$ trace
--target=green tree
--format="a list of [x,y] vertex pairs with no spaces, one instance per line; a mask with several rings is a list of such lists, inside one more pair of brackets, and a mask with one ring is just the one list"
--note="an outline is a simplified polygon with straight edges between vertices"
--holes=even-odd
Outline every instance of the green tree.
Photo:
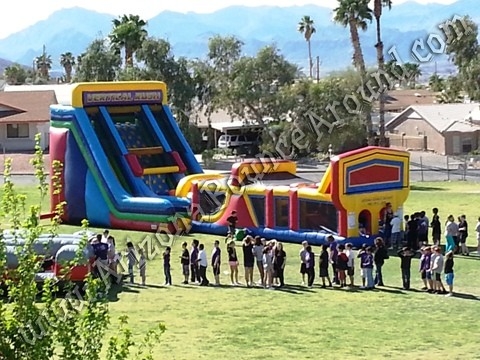
[[[102,340],[106,335],[109,323],[109,311],[106,291],[102,295],[99,289],[108,290],[107,276],[101,278],[87,277],[84,292],[69,281],[68,271],[73,265],[85,264],[84,250],[88,242],[86,235],[78,244],[78,252],[73,260],[62,264],[65,270],[63,280],[67,293],[65,297],[58,297],[54,294],[60,289],[52,282],[47,280],[43,287],[40,300],[35,276],[41,271],[42,259],[38,253],[38,239],[41,234],[46,233],[56,236],[65,203],[60,203],[55,210],[55,215],[49,224],[40,221],[41,205],[49,190],[40,143],[40,134],[35,137],[36,152],[32,162],[38,182],[39,203],[27,208],[27,197],[17,191],[11,177],[12,159],[5,160],[4,179],[0,210],[1,228],[8,227],[14,230],[13,245],[7,247],[3,238],[0,242],[0,265],[2,281],[0,291],[2,298],[0,302],[0,355],[2,359],[17,360],[49,360],[53,358],[86,360],[99,359],[102,348]],[[130,359],[135,346],[131,340],[131,333],[126,326],[127,319],[123,316],[119,336],[111,336],[108,342],[108,359]],[[150,330],[138,349],[137,358],[150,358],[152,345],[166,329],[161,323],[157,328]],[[62,171],[62,164],[55,160],[51,178],[53,194],[58,194],[61,190],[60,176]],[[11,263],[12,257],[18,261],[14,269]],[[83,221],[83,231],[88,226],[88,222]]]
[[143,41],[147,38],[148,34],[147,30],[144,28],[147,26],[147,22],[143,20],[137,15],[133,15],[123,15],[117,19],[113,19],[113,28],[109,37],[114,48],[119,54],[122,48],[124,51],[124,62],[126,67],[130,67],[133,66],[133,57],[135,53],[142,45]]
[[19,64],[15,63],[5,68],[4,73],[4,78],[6,82],[10,85],[20,85],[25,83],[27,78],[28,74],[27,70]]
[[310,78],[314,77],[313,76],[313,64],[311,48],[311,39],[312,35],[316,32],[313,19],[309,16],[303,16],[299,23],[298,24],[298,30],[304,37],[307,43],[308,49],[309,66],[309,70]]
[[[339,6],[334,9],[334,21],[344,26],[349,28],[351,40],[354,52],[353,59],[353,63],[355,67],[359,72],[362,80],[362,87],[365,87],[367,80],[367,73],[358,31],[359,28],[364,31],[368,28],[368,23],[372,21],[372,11],[368,6],[370,0],[338,0]],[[365,122],[369,136],[369,143],[373,146],[374,140],[373,125],[371,115],[371,102],[363,107]]]
[[50,55],[46,53],[46,48],[47,47],[43,46],[43,50],[41,55],[35,58],[36,69],[40,77],[45,80],[49,80],[49,72],[51,68],[52,64],[52,60]]
[[66,52],[61,54],[60,59],[60,65],[64,68],[65,74],[65,79],[67,83],[70,83],[72,79],[72,74],[73,68],[75,65],[75,58],[71,52]]
[[284,105],[279,101],[278,94],[282,87],[290,85],[294,82],[298,69],[295,65],[287,61],[283,55],[279,53],[278,49],[273,46],[267,46],[258,51],[255,57],[242,57],[233,64],[231,76],[232,81],[231,88],[219,95],[224,97],[232,113],[236,115],[240,118],[252,120],[265,127],[264,119],[267,118],[279,119],[285,112]]
[[479,52],[478,33],[478,25],[468,16],[464,16],[464,17],[455,21],[452,26],[445,29],[447,33],[448,39],[446,47],[446,53],[450,56],[450,60],[456,65],[461,74],[472,62],[478,61],[480,50]]
[[[382,73],[384,72],[384,48],[381,36],[381,19],[383,7],[385,6],[391,9],[392,4],[392,0],[374,0],[374,7],[373,11],[376,23],[376,34],[377,42],[375,46],[377,54],[377,63],[379,72]],[[387,88],[383,87],[380,89],[379,104],[379,146],[386,146],[385,135],[385,93]]]
[[121,60],[111,48],[106,40],[102,39],[96,39],[87,47],[86,51],[77,58],[76,80],[88,82],[97,81],[111,81],[115,80],[121,65]]
[[441,93],[436,96],[437,102],[442,103],[463,103],[463,96],[461,96],[463,85],[460,76],[450,76],[444,81],[444,85]]
[[408,80],[408,85],[412,88],[416,88],[416,83],[418,79],[422,74],[420,67],[420,64],[416,63],[406,63],[402,65],[408,75],[407,82]]
[[444,88],[444,78],[435,73],[436,74],[432,74],[429,79],[429,85],[432,91],[437,92],[442,91]]

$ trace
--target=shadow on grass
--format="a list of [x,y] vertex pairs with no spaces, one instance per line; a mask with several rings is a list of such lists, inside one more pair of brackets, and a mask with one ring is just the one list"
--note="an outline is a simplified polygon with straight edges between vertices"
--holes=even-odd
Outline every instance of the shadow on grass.
[[443,188],[430,186],[412,185],[410,186],[410,190],[415,191],[446,191],[449,189]]
[[297,285],[289,285],[287,284],[283,287],[277,287],[273,288],[277,291],[292,294],[311,293],[316,292],[312,289],[314,288],[309,288],[305,286]]
[[476,301],[480,301],[480,297],[471,294],[457,293],[453,293],[452,297],[458,298],[466,300]]
[[113,284],[111,287],[107,296],[108,301],[111,302],[115,302],[119,301],[119,297],[118,295],[122,293],[139,293],[142,287],[141,285],[131,284]]

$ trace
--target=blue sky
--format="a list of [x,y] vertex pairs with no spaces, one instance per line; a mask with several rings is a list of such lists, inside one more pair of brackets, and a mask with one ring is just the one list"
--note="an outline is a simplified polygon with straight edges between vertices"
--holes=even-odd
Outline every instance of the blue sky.
[[[25,0],[16,0],[8,2],[8,8],[2,6],[2,14],[0,22],[0,38],[3,38],[15,32],[17,32],[41,20],[45,19],[52,13],[63,8],[78,6],[100,12],[109,13],[116,16],[127,13],[137,14],[147,20],[162,11],[167,10],[182,12],[186,12],[191,11],[205,13],[212,12],[219,9],[233,5],[255,6],[264,5],[286,6],[310,4],[314,3],[333,8],[338,4],[336,0],[243,0],[211,0],[207,1],[193,0],[162,1],[156,0],[53,0],[39,1]],[[457,0],[415,0],[419,3],[436,3],[451,4]],[[408,0],[394,0],[395,4],[402,3]]]

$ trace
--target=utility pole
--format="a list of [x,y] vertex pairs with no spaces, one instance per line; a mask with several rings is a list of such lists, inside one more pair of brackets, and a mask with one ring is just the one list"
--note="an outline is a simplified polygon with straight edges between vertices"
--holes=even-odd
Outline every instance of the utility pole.
[[316,58],[317,64],[316,75],[317,79],[317,83],[319,82],[320,78],[320,58],[318,55]]

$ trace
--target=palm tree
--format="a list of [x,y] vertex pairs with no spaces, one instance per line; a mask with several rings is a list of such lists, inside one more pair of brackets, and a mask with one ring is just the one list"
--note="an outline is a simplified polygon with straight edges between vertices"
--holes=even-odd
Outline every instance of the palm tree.
[[[359,36],[358,29],[365,31],[368,26],[368,22],[372,22],[372,11],[368,6],[369,0],[338,0],[339,6],[334,9],[334,21],[344,26],[349,28],[352,45],[354,50],[353,61],[355,67],[360,73],[362,81],[362,85],[365,86],[366,82],[367,73]],[[374,141],[373,125],[371,115],[371,110],[369,106],[364,106],[364,112],[366,125],[368,134],[369,144],[373,145]]]
[[20,64],[16,63],[14,63],[4,69],[4,74],[3,74],[6,81],[9,85],[17,85],[24,84],[27,77],[27,71]]
[[421,68],[420,70],[420,65],[416,63],[405,63],[404,65],[405,71],[408,75],[406,76],[408,76],[407,80],[410,86],[410,87],[415,88],[417,79],[422,75]]
[[366,68],[365,64],[359,36],[358,29],[365,31],[368,26],[368,22],[372,22],[372,11],[368,6],[369,0],[338,0],[339,6],[334,11],[334,21],[346,27],[349,27],[351,40],[354,50],[353,63],[362,76],[362,78],[366,78]]
[[141,46],[143,42],[147,37],[148,33],[145,29],[147,22],[143,20],[137,15],[124,15],[119,18],[113,20],[113,28],[111,33],[109,36],[111,43],[118,53],[123,48],[125,52],[125,67],[133,66],[133,55]]
[[39,56],[35,58],[36,69],[38,73],[39,73],[41,78],[48,80],[49,78],[49,69],[50,71],[52,65],[52,61],[51,56],[46,53],[46,48],[44,44],[43,48],[42,55]]
[[[377,42],[375,46],[377,54],[377,59],[378,69],[381,74],[384,70],[384,50],[383,43],[381,39],[381,25],[380,21],[383,7],[387,6],[390,10],[392,5],[392,0],[374,0],[374,10],[373,10],[376,23],[376,32]],[[379,103],[379,146],[386,146],[385,139],[385,91],[388,89],[382,88],[380,92]]]
[[75,65],[75,58],[71,52],[67,52],[62,54],[61,55],[60,60],[60,64],[64,69],[65,70],[66,82],[70,84],[72,77],[73,66]]
[[309,69],[310,77],[311,79],[313,76],[313,63],[311,49],[311,39],[312,35],[316,32],[313,19],[312,20],[310,16],[303,16],[299,23],[298,24],[298,31],[302,34],[303,34],[308,46],[309,65]]

